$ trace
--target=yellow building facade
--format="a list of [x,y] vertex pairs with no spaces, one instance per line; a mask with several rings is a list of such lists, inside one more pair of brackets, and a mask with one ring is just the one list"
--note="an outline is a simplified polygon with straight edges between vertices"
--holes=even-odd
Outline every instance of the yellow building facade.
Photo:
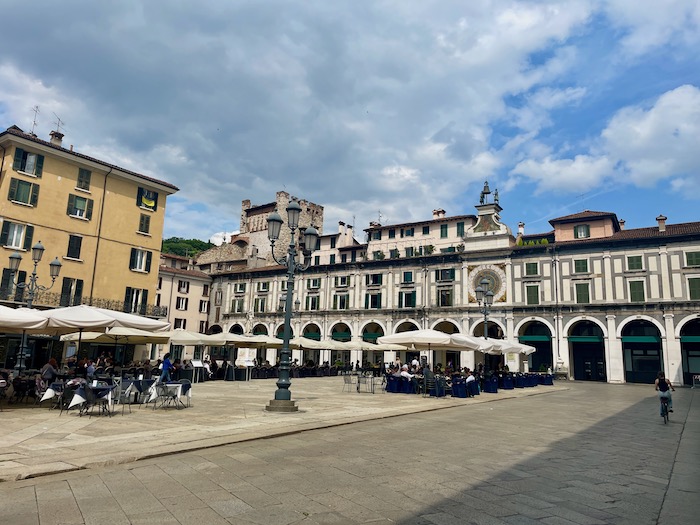
[[[49,263],[57,257],[63,267],[51,290],[38,292],[33,301],[35,307],[86,304],[145,315],[158,315],[158,309],[154,307],[167,196],[179,191],[176,186],[79,153],[62,145],[63,134],[52,132],[50,141],[45,141],[14,126],[0,133],[0,265],[3,269],[0,285],[0,300],[7,303],[27,302],[26,289],[16,286],[16,282],[27,283],[33,269],[31,247],[40,241],[45,248],[44,257],[37,267],[38,283],[43,286],[50,286]],[[23,256],[18,273],[9,272],[9,256],[14,253]]]

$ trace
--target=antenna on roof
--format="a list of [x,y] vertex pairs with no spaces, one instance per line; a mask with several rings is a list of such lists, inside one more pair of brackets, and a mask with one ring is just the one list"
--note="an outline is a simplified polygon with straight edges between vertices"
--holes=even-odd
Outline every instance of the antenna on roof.
[[31,109],[34,113],[34,117],[30,134],[35,136],[35,128],[37,125],[37,117],[38,113],[40,113],[39,107],[40,106],[36,105]]
[[53,123],[56,124],[56,129],[55,131],[60,133],[61,131],[61,127],[64,126],[65,122],[62,121],[58,115],[55,112],[53,113],[56,118],[56,121]]

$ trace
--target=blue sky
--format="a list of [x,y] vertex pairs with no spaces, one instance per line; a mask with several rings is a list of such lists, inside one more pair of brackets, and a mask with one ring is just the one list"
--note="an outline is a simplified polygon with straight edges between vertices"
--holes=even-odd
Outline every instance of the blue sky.
[[360,1],[209,1],[200,5],[178,0],[99,2],[7,1],[3,7],[4,30],[0,34],[0,125],[31,129],[36,105],[40,106],[36,134],[47,139],[57,114],[65,124],[65,140],[78,151],[175,184],[182,190],[168,199],[164,236],[206,239],[217,232],[238,230],[241,200],[262,204],[272,201],[280,189],[325,206],[324,233],[336,232],[338,220],[354,225],[358,233],[381,214],[384,224],[429,219],[433,209],[444,208],[448,215],[473,214],[484,180],[499,190],[503,221],[515,230],[521,220],[530,234],[550,230],[547,220],[587,209],[615,212],[628,228],[652,226],[661,212],[673,223],[700,220],[700,52],[700,4],[695,0],[520,0]]

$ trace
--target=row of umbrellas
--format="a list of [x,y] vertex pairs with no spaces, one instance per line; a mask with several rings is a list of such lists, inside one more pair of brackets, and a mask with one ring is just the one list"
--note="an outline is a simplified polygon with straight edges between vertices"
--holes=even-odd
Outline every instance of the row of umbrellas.
[[[263,335],[250,336],[228,333],[209,335],[196,333],[181,329],[169,330],[169,323],[127,313],[84,305],[46,310],[20,308],[14,309],[0,305],[0,331],[8,331],[62,335],[62,340],[101,343],[143,344],[148,343],[168,343],[187,346],[198,345],[217,346],[232,345],[251,348],[279,348],[284,344],[280,338]],[[335,340],[319,341],[304,337],[297,337],[290,340],[290,347],[300,349],[322,349],[368,351],[399,351],[407,349],[422,350],[469,350],[492,354],[517,353],[528,355],[534,352],[536,348],[513,341],[474,337],[459,333],[449,334],[434,330],[415,330],[379,337],[376,344],[363,341],[340,342]]]

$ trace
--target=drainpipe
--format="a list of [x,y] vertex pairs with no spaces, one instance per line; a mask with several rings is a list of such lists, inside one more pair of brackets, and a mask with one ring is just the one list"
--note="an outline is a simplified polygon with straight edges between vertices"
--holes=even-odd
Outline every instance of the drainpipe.
[[89,305],[92,305],[94,292],[94,286],[96,275],[98,257],[101,238],[101,234],[106,198],[106,191],[107,179],[113,170],[110,166],[110,170],[105,174],[102,199],[100,210],[98,229],[97,234],[97,240],[93,265],[92,276],[90,290]]

